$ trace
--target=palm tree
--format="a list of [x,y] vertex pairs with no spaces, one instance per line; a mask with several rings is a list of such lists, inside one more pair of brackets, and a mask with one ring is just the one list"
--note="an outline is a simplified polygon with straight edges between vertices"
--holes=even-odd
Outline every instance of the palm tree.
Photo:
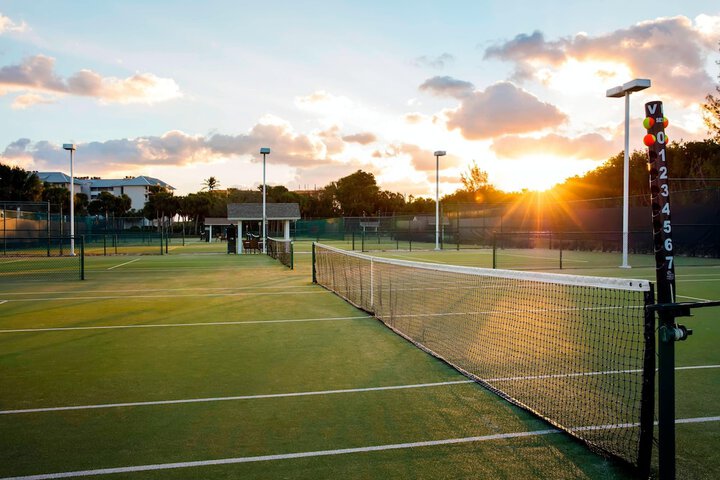
[[204,186],[203,189],[207,189],[208,191],[212,191],[216,189],[220,184],[218,180],[213,176],[208,177],[210,178],[204,180],[203,183]]

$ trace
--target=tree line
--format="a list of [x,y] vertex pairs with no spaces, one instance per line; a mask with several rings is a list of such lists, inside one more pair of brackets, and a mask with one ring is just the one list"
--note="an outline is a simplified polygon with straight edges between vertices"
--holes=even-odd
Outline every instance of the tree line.
[[[400,215],[405,214],[434,213],[435,199],[409,196],[381,189],[372,173],[358,170],[314,192],[302,194],[290,191],[284,185],[266,186],[267,202],[282,203],[299,203],[302,218],[330,218],[335,217]],[[179,216],[197,232],[206,217],[226,217],[228,203],[260,203],[262,199],[262,187],[252,190],[230,188],[220,191],[218,179],[211,177],[205,181],[203,190],[185,195],[178,195],[160,186],[149,186],[148,201],[140,211],[130,210],[131,201],[127,195],[116,196],[109,192],[101,192],[96,199],[89,201],[85,194],[77,193],[75,197],[75,214],[80,215],[99,215],[105,217],[142,217],[168,225],[173,217]],[[675,182],[674,189],[701,191],[713,187],[720,187],[720,143],[712,138],[704,141],[674,142],[667,147],[670,180]],[[549,190],[549,197],[568,201],[622,197],[624,153],[620,152],[597,168],[583,175],[573,176]],[[53,213],[69,213],[69,193],[66,188],[41,182],[36,175],[21,168],[0,164],[0,201],[49,201]],[[462,187],[441,198],[444,205],[455,204],[492,205],[522,201],[524,196],[533,196],[534,192],[507,192],[497,189],[489,182],[488,175],[474,163],[461,176]],[[630,156],[630,194],[644,199],[649,193],[646,152],[634,151]],[[702,201],[702,197],[694,196],[695,201]]]

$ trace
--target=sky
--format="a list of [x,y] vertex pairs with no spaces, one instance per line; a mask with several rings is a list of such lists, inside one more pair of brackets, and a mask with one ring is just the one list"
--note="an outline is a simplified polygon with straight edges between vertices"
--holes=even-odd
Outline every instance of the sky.
[[568,177],[589,171],[624,149],[624,100],[605,96],[606,90],[635,78],[651,78],[652,88],[631,95],[630,149],[641,149],[643,104],[652,100],[663,100],[670,140],[699,140],[707,137],[700,107],[706,95],[715,92],[720,71],[720,3],[702,0],[635,2],[608,0],[597,2],[555,0],[415,1],[162,1],[85,1],[3,0],[0,4],[0,162],[38,171],[69,171],[69,156],[62,143],[76,143],[74,175],[110,178],[145,175],[161,178],[183,195],[202,189],[204,180],[213,175],[223,188],[255,188],[263,183],[261,147],[271,147],[266,169],[266,183],[296,189],[316,189],[360,169],[373,173],[382,189],[418,196],[435,196],[436,150],[448,151],[439,163],[440,195],[459,189],[461,176],[474,162],[489,175],[489,181],[502,190],[547,189]]

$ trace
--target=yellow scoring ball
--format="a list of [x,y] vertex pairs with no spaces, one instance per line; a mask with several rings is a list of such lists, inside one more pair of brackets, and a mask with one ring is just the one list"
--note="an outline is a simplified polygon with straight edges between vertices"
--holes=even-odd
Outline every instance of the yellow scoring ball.
[[646,117],[643,121],[643,125],[646,130],[648,130],[654,126],[655,125],[655,121],[654,119],[650,117]]

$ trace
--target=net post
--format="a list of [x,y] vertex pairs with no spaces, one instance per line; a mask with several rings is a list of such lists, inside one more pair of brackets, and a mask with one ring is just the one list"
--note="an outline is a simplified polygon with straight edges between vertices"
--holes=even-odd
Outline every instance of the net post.
[[645,292],[644,299],[645,306],[643,335],[644,339],[644,352],[641,397],[640,426],[640,432],[637,463],[640,478],[650,478],[654,428],[655,386],[655,361],[656,355],[655,346],[656,342],[655,333],[655,313],[647,307],[655,303],[655,294],[654,285],[650,282],[650,290]]
[[113,238],[114,252],[116,256],[118,253],[118,244],[119,242],[118,235],[114,233]]
[[105,234],[103,234],[103,255],[106,256],[107,256],[107,235]]
[[370,305],[371,311],[375,311],[374,306],[374,262],[371,256],[370,261]]
[[85,280],[85,236],[83,235],[81,236],[80,237],[80,280]]
[[365,252],[365,230],[363,230],[361,234],[361,252]]
[[169,239],[170,235],[169,234],[165,236],[165,254],[168,254],[169,252]]
[[290,269],[293,270],[294,270],[294,242],[291,241],[290,244]]
[[313,284],[317,284],[316,268],[316,244],[314,241],[312,244],[312,282]]
[[163,233],[161,232],[159,233],[160,247],[160,255],[162,255],[164,254],[163,243]]
[[352,243],[352,249],[354,252],[355,248],[355,232],[354,229],[351,233]]

